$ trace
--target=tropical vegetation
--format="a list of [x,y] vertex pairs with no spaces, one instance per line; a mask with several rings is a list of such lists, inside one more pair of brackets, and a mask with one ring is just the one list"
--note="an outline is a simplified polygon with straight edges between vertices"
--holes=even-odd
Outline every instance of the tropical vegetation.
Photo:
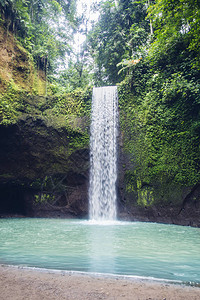
[[[63,94],[84,90],[86,94],[90,92],[92,85],[100,86],[117,84],[119,88],[120,126],[124,143],[123,150],[129,154],[133,165],[126,170],[126,185],[127,191],[134,192],[140,190],[144,187],[161,186],[172,184],[179,186],[193,186],[200,181],[200,55],[199,47],[200,43],[200,6],[199,1],[193,0],[116,0],[98,1],[92,9],[99,11],[99,19],[91,25],[91,29],[87,30],[88,23],[85,16],[77,15],[76,8],[79,2],[72,0],[65,1],[61,0],[0,0],[1,23],[8,31],[12,31],[18,40],[33,59],[35,67],[44,71],[48,83],[47,94],[53,97],[52,112],[58,114],[62,106],[68,115],[71,105],[79,116],[90,107],[86,104],[75,107],[71,97],[63,97]],[[78,54],[71,41],[76,33],[83,31],[87,37]],[[9,101],[10,119],[13,115],[11,110],[18,111],[17,100]],[[4,96],[4,120],[8,121],[9,115],[5,109],[9,95]],[[164,199],[165,190],[163,188],[162,197],[155,194],[151,201],[157,201],[156,197]]]

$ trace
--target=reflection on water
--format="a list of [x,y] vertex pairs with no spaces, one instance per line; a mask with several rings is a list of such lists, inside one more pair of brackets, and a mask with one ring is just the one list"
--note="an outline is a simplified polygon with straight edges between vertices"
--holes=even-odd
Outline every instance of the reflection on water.
[[179,281],[196,282],[200,282],[200,229],[180,226],[138,222],[132,223],[121,222],[107,223],[96,223],[88,221],[44,219],[19,219],[0,219],[0,263],[36,267],[66,270],[115,274],[145,277],[149,277]]
[[115,230],[111,230],[108,226],[105,231],[104,229],[104,234],[102,234],[102,227],[100,226],[90,226],[90,234],[89,232],[90,239],[89,243],[90,245],[90,249],[89,253],[90,259],[90,269],[88,269],[92,272],[97,272],[102,273],[102,272],[115,274],[116,265],[115,258],[115,242],[116,244],[115,236],[116,234]]

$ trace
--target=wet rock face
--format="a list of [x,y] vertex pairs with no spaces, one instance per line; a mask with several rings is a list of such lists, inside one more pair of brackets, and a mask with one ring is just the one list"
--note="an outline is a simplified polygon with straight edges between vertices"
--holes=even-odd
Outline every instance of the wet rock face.
[[[82,138],[82,132],[71,132],[67,127],[58,127],[48,126],[44,119],[37,116],[26,115],[15,124],[7,126],[0,126],[0,139],[1,143],[0,152],[0,216],[21,215],[33,217],[76,217],[85,218],[88,214],[89,157],[89,149],[87,144],[85,147],[72,147],[72,135],[78,140]],[[196,226],[200,227],[200,184],[193,187],[181,188],[177,186],[170,186],[162,187],[155,183],[150,186],[141,183],[139,190],[129,191],[126,185],[126,171],[130,169],[134,169],[134,165],[130,163],[130,159],[123,151],[122,147],[119,151],[119,157],[118,161],[119,171],[117,187],[118,193],[118,215],[120,219],[135,221],[147,221],[167,223]],[[156,199],[156,203],[152,202]]]
[[132,205],[124,206],[119,214],[119,218],[125,220],[133,221],[154,222],[170,224],[182,225],[187,226],[200,227],[200,205],[196,203],[192,202],[189,204],[182,210],[180,206],[172,205],[173,204],[167,205],[160,205],[149,207],[140,207],[136,205]]
[[68,134],[65,129],[56,130],[53,128],[46,126],[43,120],[39,119],[34,120],[29,117],[25,120],[21,120],[17,124],[7,127],[0,127],[0,138],[2,142],[2,146],[0,152],[1,174],[5,174],[3,177],[11,178],[28,181],[33,180],[38,177],[42,177],[47,174],[51,174],[60,171],[61,173],[68,169],[67,161],[68,162],[67,150],[68,148],[68,141],[64,137]]
[[83,175],[71,171],[68,173],[64,175],[66,176],[57,175],[46,178],[43,182],[41,189],[34,194],[29,191],[29,192],[25,194],[25,201],[28,205],[28,211],[30,216],[39,217],[73,217],[82,218],[87,216],[88,208],[88,185],[87,172]]
[[133,189],[131,190],[127,188],[127,177],[126,179],[127,170],[134,170],[134,166],[127,154],[123,152],[123,148],[121,146],[119,153],[118,166],[119,164],[118,189],[118,217],[123,220],[132,221],[157,222],[189,226],[200,227],[200,183],[192,187],[185,187],[173,184],[169,181],[164,184],[157,182],[151,182],[150,184],[142,183],[138,186],[136,181],[133,185]]
[[[87,147],[82,149],[70,146],[72,143],[71,134],[66,127],[56,128],[51,126],[47,126],[44,120],[38,117],[34,117],[27,116],[15,124],[7,126],[0,126],[0,138],[1,142],[0,153],[0,214],[20,214],[30,216],[64,216],[69,215],[82,216],[87,213],[87,199],[89,160],[89,151]],[[82,132],[73,132],[77,139],[82,136]]]

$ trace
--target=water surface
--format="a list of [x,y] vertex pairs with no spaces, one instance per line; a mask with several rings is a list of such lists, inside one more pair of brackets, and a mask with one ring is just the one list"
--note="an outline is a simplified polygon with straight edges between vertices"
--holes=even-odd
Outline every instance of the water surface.
[[100,273],[149,277],[185,282],[200,282],[200,229],[180,226],[151,223],[135,222],[131,223],[127,222],[108,222],[104,224],[87,221],[56,219],[45,219],[18,218],[14,219],[0,219],[0,263],[52,269],[68,270]]

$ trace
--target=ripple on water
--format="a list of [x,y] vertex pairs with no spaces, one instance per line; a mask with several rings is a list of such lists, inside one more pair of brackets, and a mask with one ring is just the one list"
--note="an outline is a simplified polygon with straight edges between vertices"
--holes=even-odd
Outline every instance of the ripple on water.
[[122,222],[118,221],[110,222],[98,222],[82,220],[30,219],[0,219],[0,263],[4,264],[21,265],[32,267],[86,272],[102,274],[113,274],[117,276],[129,276],[145,278],[154,278],[185,282],[194,282],[198,283],[200,279],[200,229],[180,226],[138,222]]

